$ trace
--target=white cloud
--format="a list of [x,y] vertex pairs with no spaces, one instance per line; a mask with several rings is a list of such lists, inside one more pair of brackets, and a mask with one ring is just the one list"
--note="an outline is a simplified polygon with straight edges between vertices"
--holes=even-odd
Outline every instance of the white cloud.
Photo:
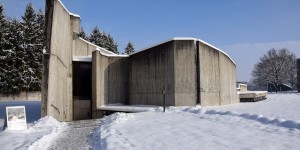
[[283,42],[276,42],[256,43],[251,43],[239,44],[229,45],[221,47],[224,51],[230,55],[230,56],[235,62],[237,66],[237,81],[250,81],[251,75],[252,70],[255,64],[258,62],[259,58],[263,56],[266,52],[272,48],[278,49],[285,48],[289,49],[291,52],[295,53],[297,58],[300,58],[300,41],[287,41]]

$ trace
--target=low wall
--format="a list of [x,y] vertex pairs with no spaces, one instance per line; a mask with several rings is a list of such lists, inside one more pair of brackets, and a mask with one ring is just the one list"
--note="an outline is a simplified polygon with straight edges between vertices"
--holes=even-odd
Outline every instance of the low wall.
[[4,95],[0,94],[0,101],[10,101],[14,100],[12,101],[18,100],[16,101],[23,100],[38,101],[42,100],[41,99],[41,92],[21,92],[20,94],[16,95]]

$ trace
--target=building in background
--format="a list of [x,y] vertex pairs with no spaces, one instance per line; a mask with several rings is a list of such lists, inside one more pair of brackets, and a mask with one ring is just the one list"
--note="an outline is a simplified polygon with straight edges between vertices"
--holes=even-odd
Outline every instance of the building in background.
[[297,61],[297,85],[298,91],[300,94],[300,58],[298,58]]
[[[201,40],[193,38],[174,38],[160,43],[131,55],[118,55],[106,50],[78,37],[80,25],[80,17],[69,12],[59,0],[46,0],[46,36],[47,40],[46,49],[44,56],[43,82],[41,111],[43,116],[49,115],[61,121],[67,121],[102,117],[103,107],[112,104],[135,105],[147,105],[162,106],[164,102],[168,106],[194,106],[198,104],[202,106],[209,106],[230,104],[239,102],[236,90],[236,66],[232,59],[225,53],[219,49]],[[117,109],[113,111],[122,111]]]

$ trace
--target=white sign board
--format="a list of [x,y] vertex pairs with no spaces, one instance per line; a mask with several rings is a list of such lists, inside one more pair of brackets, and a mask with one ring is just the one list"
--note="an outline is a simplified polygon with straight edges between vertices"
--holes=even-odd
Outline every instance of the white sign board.
[[25,106],[9,106],[11,107],[6,107],[7,128],[10,130],[23,130],[27,129],[27,124],[26,117]]

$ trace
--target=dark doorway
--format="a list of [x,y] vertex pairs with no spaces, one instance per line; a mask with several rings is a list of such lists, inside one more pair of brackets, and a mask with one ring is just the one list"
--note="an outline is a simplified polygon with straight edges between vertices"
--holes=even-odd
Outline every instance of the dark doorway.
[[91,111],[92,87],[92,74],[91,76],[92,70],[92,66],[91,62],[73,62],[73,120],[78,120],[91,119]]

